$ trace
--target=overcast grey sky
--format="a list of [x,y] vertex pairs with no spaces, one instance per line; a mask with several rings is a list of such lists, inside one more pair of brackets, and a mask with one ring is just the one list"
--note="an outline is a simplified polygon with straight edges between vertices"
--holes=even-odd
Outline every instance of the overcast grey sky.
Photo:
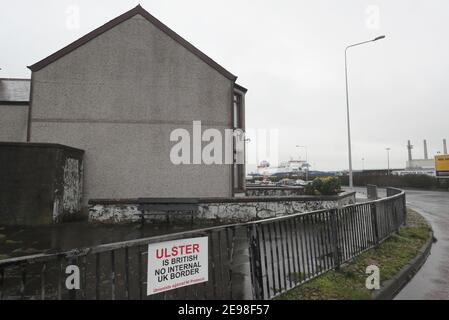
[[[407,154],[405,146],[409,138],[415,146],[414,158],[422,157],[422,140],[427,139],[431,156],[442,149],[442,138],[449,138],[449,0],[387,0],[383,1],[345,0],[276,1],[210,0],[144,0],[138,1],[112,0],[0,0],[0,69],[0,77],[30,77],[27,67],[140,3],[148,11],[238,77],[238,83],[248,88],[246,119],[248,128],[275,128],[280,130],[280,160],[288,160],[290,156],[298,157],[299,150],[294,145],[308,145],[309,162],[318,170],[347,169],[346,111],[344,79],[344,49],[346,45],[370,39],[383,33],[388,37],[384,40],[354,48],[349,53],[349,75],[354,169],[360,169],[365,157],[365,168],[385,168],[387,163],[386,146],[391,148],[391,166],[401,168],[405,166]],[[79,10],[79,25],[71,19]]]

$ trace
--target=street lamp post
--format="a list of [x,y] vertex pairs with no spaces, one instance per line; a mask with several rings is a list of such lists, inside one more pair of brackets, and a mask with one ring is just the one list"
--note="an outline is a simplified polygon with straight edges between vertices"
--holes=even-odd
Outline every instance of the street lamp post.
[[305,148],[306,158],[305,156],[306,166],[306,176],[305,178],[307,182],[308,180],[308,175],[309,171],[308,164],[308,157],[307,146],[304,146],[296,145],[297,148]]
[[391,149],[392,148],[386,148],[387,152],[387,175],[390,175],[390,160],[389,153]]
[[345,48],[345,71],[346,89],[346,93],[347,115],[347,120],[348,142],[348,146],[349,168],[349,187],[353,189],[353,181],[352,158],[351,143],[350,128],[350,124],[349,101],[348,79],[347,56],[347,52],[349,48],[376,41],[379,40],[386,38],[383,34],[382,36],[377,37],[374,39],[354,44],[350,45]]

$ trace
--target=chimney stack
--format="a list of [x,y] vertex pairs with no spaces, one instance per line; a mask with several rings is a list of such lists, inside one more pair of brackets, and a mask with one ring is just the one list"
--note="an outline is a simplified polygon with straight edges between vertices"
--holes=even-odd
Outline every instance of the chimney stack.
[[447,155],[448,154],[447,147],[446,139],[443,139],[443,146],[444,154]]
[[411,144],[410,140],[408,140],[407,148],[408,150],[408,160],[411,161],[412,159],[412,151],[411,151],[413,147]]
[[424,159],[428,159],[428,153],[427,146],[427,142],[428,141],[424,140]]

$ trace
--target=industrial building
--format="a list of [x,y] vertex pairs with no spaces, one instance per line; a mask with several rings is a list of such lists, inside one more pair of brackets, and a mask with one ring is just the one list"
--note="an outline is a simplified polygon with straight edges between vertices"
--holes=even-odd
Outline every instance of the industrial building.
[[[423,140],[423,158],[414,159],[412,154],[413,146],[409,139],[407,145],[408,155],[408,159],[406,163],[406,169],[401,174],[414,173],[419,173],[426,174],[435,175],[435,160],[433,156],[429,158],[427,140]],[[443,139],[443,154],[447,154],[447,146],[446,139]]]

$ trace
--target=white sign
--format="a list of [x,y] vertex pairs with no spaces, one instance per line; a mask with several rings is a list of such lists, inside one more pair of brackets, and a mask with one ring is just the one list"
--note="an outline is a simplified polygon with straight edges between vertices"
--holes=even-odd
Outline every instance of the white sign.
[[180,240],[149,244],[148,249],[147,289],[147,295],[151,295],[178,288],[208,281],[208,237],[200,237]]

